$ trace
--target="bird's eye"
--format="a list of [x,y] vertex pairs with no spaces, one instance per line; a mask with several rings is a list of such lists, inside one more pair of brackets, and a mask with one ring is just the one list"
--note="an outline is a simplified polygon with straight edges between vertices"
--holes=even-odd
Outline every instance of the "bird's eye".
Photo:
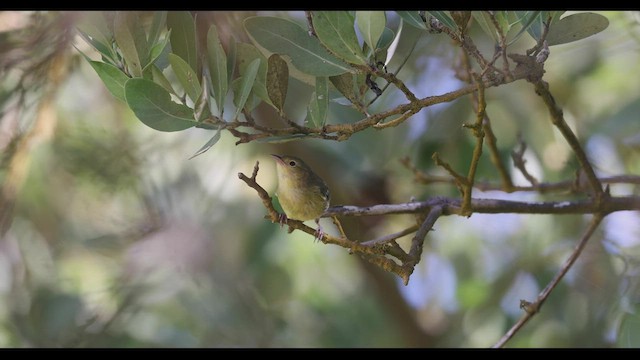
[[296,162],[295,161],[291,161],[290,160],[289,165],[293,167],[296,166]]

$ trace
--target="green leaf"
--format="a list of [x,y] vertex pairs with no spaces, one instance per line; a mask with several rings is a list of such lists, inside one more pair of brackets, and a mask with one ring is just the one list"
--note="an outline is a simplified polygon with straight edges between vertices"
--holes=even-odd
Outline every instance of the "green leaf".
[[347,11],[318,11],[313,13],[313,22],[315,30],[319,40],[336,56],[348,62],[363,65],[367,63],[366,59],[362,53],[354,28],[354,19]]
[[[270,105],[273,105],[268,95],[266,87],[267,60],[255,46],[247,43],[238,43],[236,50],[239,76],[241,77],[245,75],[249,65],[253,60],[258,59],[260,60],[260,64],[254,85],[253,86],[252,93]],[[240,86],[238,81],[236,86]]]
[[289,77],[289,73],[287,63],[277,54],[272,54],[268,60],[268,67],[266,79],[266,87],[269,98],[273,104],[280,112],[282,114],[284,109],[284,105],[287,93]]
[[555,23],[564,12],[565,11],[535,11],[530,15],[534,18],[527,19],[527,23],[531,22],[526,31],[537,41],[539,40],[542,35],[544,27],[544,22],[549,18],[551,18],[551,24]]
[[427,27],[425,23],[419,15],[418,11],[396,11],[397,14],[402,18],[404,22],[416,28],[424,30],[427,30]]
[[606,17],[599,14],[586,12],[588,13],[581,13],[573,14],[563,18],[556,22],[553,22],[547,35],[546,40],[549,46],[568,43],[586,38],[602,31],[608,27],[609,22]]
[[117,12],[114,21],[114,36],[117,44],[121,51],[125,61],[132,75],[136,77],[142,77],[143,60],[144,54],[141,54],[139,50],[142,48],[142,44],[136,44],[136,40],[135,35],[132,31],[132,22],[131,18],[133,14],[120,12]]
[[158,58],[160,57],[167,47],[167,46],[169,42],[169,33],[162,41],[157,43],[153,45],[150,51],[150,59],[149,63],[155,63]]
[[328,83],[326,77],[316,77],[316,90],[317,91],[313,92],[309,107],[309,113],[313,122],[316,127],[322,127],[326,122],[328,103]]
[[113,37],[113,34],[108,25],[106,20],[101,12],[86,12],[82,18],[78,25],[78,29],[95,39],[97,41],[105,45],[110,44]]
[[313,26],[320,41],[331,53],[341,59],[351,63],[363,65],[367,62],[360,48],[354,27],[354,18],[345,11],[313,11]]
[[499,42],[499,37],[487,11],[472,11],[471,13],[474,19],[480,26],[483,31],[488,35],[492,37],[495,42]]
[[205,74],[203,74],[202,81],[202,89],[196,101],[194,101],[194,115],[195,119],[199,122],[211,116],[210,106],[209,99],[210,99],[209,92],[209,85],[207,81],[208,71],[205,70]]
[[160,68],[154,64],[150,64],[145,70],[145,72],[148,67],[150,69],[153,81],[157,84],[161,86],[171,94],[177,95],[171,84],[166,77]]
[[217,106],[221,114],[223,108],[225,99],[228,89],[228,75],[227,56],[223,48],[218,35],[216,26],[211,24],[207,36],[207,44],[208,64],[211,77],[211,81],[213,88],[214,97]]
[[149,80],[137,78],[131,78],[125,84],[125,97],[129,106],[138,118],[146,125],[156,130],[168,132],[183,130],[194,126],[198,123],[193,119],[193,110],[185,105],[174,103],[171,99],[170,94],[161,86]]
[[170,11],[167,15],[167,27],[171,30],[170,43],[171,41],[172,52],[187,62],[192,69],[197,70],[197,55],[195,31],[195,26],[194,21],[191,15],[188,11]]
[[239,94],[236,94],[237,99],[238,99],[236,112],[233,119],[237,119],[246,102],[248,98],[256,78],[257,73],[260,66],[260,59],[254,59],[248,66],[246,71],[242,78],[240,87]]
[[453,30],[457,30],[457,26],[455,22],[450,16],[447,11],[428,11],[428,13],[439,21],[444,25]]
[[115,55],[112,51],[111,47],[101,43],[87,34],[85,34],[82,30],[78,29],[78,32],[81,37],[102,55],[103,58],[111,64],[114,65],[118,64],[118,62]]
[[398,29],[397,34],[392,44],[389,49],[385,63],[389,68],[396,69],[395,74],[398,74],[400,70],[406,63],[413,52],[417,43],[424,35],[424,31],[412,26],[406,26],[403,19]]
[[306,31],[292,21],[277,17],[249,17],[243,22],[248,35],[254,43],[270,52],[288,56],[293,65],[302,72],[315,76],[332,76],[341,74],[345,72],[354,72],[352,68],[325,50],[320,43],[317,38],[309,36]]
[[109,25],[102,12],[85,12],[77,27],[79,34],[109,61],[113,65],[118,65],[117,58],[115,51],[112,46],[114,35]]
[[150,46],[154,46],[158,40],[160,35],[166,26],[166,22],[167,12],[165,11],[155,11],[153,19],[149,32],[148,37],[148,43]]
[[202,154],[207,151],[218,142],[221,136],[221,128],[219,128],[210,140],[193,155],[188,159],[190,160],[197,156]]
[[[376,63],[380,61],[384,61],[387,58],[388,48],[392,43],[394,39],[395,35],[393,31],[385,27],[381,36],[378,41],[374,55],[375,55],[373,59]],[[365,42],[365,48],[367,47]]]
[[640,347],[640,337],[638,337],[638,333],[640,333],[640,315],[638,306],[636,305],[634,310],[633,308],[627,312],[621,312],[618,316],[621,318],[615,345],[624,348],[636,348]]
[[535,21],[539,17],[540,11],[515,11],[516,14],[519,18],[517,22],[521,23],[522,27],[520,30],[509,43],[509,45],[513,43],[519,39],[522,34],[526,31],[537,40],[537,38],[533,34],[533,30],[531,28]]
[[357,95],[356,97],[357,92],[355,84],[354,74],[346,73],[336,76],[330,77],[329,79],[331,82],[342,95],[353,103],[358,103],[359,101]]
[[90,64],[104,83],[110,93],[115,97],[126,103],[124,85],[130,78],[118,68],[110,64],[97,61],[89,61]]
[[190,67],[188,63],[181,58],[175,54],[169,53],[169,61],[174,72],[180,83],[183,87],[186,93],[189,97],[195,103],[202,90],[202,88],[199,82],[194,70]]
[[394,32],[390,29],[386,27],[383,30],[381,37],[380,37],[376,46],[377,50],[387,49],[391,44],[394,40],[395,36]]
[[360,31],[366,43],[373,49],[377,49],[378,43],[386,27],[386,15],[384,11],[356,11],[356,20]]
[[[531,20],[530,19],[531,23],[526,29],[527,33],[532,36],[534,40],[538,41],[540,38],[542,34],[543,26],[542,13],[544,12],[537,12],[537,14]],[[529,19],[527,19],[528,23]]]
[[227,57],[227,76],[228,82],[231,82],[234,76],[236,61],[237,52],[237,48],[235,39],[232,36],[229,40],[229,47]]

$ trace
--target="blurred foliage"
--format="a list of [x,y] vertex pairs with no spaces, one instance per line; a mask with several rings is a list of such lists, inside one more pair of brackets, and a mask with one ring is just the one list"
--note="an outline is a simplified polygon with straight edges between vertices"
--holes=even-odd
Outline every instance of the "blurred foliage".
[[[587,221],[583,216],[516,215],[504,214],[441,218],[428,237],[422,259],[406,288],[396,277],[371,268],[342,248],[314,243],[310,235],[285,230],[263,219],[264,209],[254,192],[237,179],[237,172],[250,173],[256,160],[260,160],[259,182],[270,191],[275,190],[275,171],[269,153],[290,153],[302,157],[328,182],[334,204],[367,205],[440,195],[459,196],[453,185],[415,185],[412,174],[397,161],[408,154],[419,169],[434,174],[443,174],[431,161],[432,152],[442,153],[456,170],[467,167],[475,140],[461,125],[475,118],[469,98],[424,109],[402,125],[382,131],[367,130],[344,142],[308,140],[280,144],[254,143],[238,146],[227,132],[208,153],[186,160],[213,135],[202,128],[163,134],[141,124],[130,109],[107,90],[93,68],[70,45],[67,31],[81,14],[0,11],[0,91],[0,183],[6,184],[18,143],[34,130],[43,89],[50,85],[46,66],[52,56],[66,56],[69,71],[55,91],[51,134],[29,148],[26,177],[20,185],[8,224],[0,234],[0,347],[485,347],[494,343],[520,315],[519,299],[532,299],[551,278],[574,247]],[[610,21],[608,29],[584,40],[552,47],[544,76],[601,176],[640,172],[638,109],[640,98],[640,17],[637,12],[598,12]],[[639,329],[640,214],[626,211],[609,215],[567,277],[554,292],[535,319],[508,344],[513,347],[638,347]],[[548,120],[548,113],[528,83],[518,82],[486,90],[488,108],[503,158],[507,161],[520,133],[528,145],[527,166],[538,179],[552,181],[571,178],[577,167],[569,148]],[[457,51],[446,36],[429,34],[421,37],[399,76],[418,97],[438,94],[461,87],[450,66],[457,61]],[[345,229],[356,239],[395,232],[414,221],[408,215],[383,218],[345,219]],[[255,13],[241,12],[197,13],[204,22],[215,23],[222,43],[228,50],[230,35],[243,36],[242,19]],[[362,115],[332,100],[327,108],[327,123],[352,122]],[[289,81],[287,111],[304,114],[307,102],[290,100],[309,91],[301,81]],[[473,196],[542,201],[549,195],[477,191]],[[491,52],[495,40],[476,25],[467,29],[481,51]],[[487,158],[482,158],[477,179],[498,181],[497,175]],[[273,123],[275,110],[264,103],[256,108],[256,119]],[[271,12],[262,14],[304,21],[304,12]],[[611,187],[612,194],[638,194],[637,187],[623,185]],[[387,28],[397,28],[400,16],[386,12]],[[76,36],[72,44],[95,58],[90,47]],[[523,35],[513,50],[531,47],[534,40]],[[386,93],[375,105],[382,109],[396,99]],[[150,24],[154,14],[143,13]],[[515,170],[516,184],[524,183]],[[379,30],[367,36],[371,43]],[[29,67],[24,58],[38,64]]]

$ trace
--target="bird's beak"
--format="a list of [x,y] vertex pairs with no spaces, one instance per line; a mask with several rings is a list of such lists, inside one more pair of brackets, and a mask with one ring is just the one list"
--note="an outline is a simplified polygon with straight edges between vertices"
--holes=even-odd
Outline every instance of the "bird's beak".
[[273,156],[276,160],[278,162],[284,164],[284,162],[281,156],[276,154],[271,154],[271,156]]

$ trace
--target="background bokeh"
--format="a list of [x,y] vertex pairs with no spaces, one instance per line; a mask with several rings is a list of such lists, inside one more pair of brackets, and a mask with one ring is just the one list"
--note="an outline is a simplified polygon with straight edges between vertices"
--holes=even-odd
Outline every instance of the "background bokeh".
[[[261,162],[257,181],[271,193],[276,187],[275,167],[269,153],[289,153],[303,158],[325,179],[331,190],[333,204],[367,205],[423,199],[433,195],[459,196],[453,185],[416,185],[412,173],[397,161],[406,155],[424,172],[444,175],[430,158],[435,150],[455,168],[466,174],[475,140],[461,125],[475,119],[469,97],[425,109],[397,128],[364,131],[343,142],[308,140],[280,144],[254,143],[238,145],[228,132],[205,154],[186,160],[212,136],[202,128],[167,134],[144,126],[125,105],[114,98],[72,44],[92,56],[90,48],[72,32],[83,13],[0,11],[0,185],[16,200],[2,209],[0,241],[0,347],[488,347],[497,341],[521,314],[519,299],[533,299],[554,275],[580,237],[590,216],[498,214],[440,218],[427,238],[424,254],[408,285],[337,246],[315,243],[310,235],[285,229],[264,219],[265,211],[256,193],[237,178],[238,171],[250,174],[256,161]],[[638,12],[600,12],[611,21],[607,30],[584,40],[551,48],[545,76],[567,120],[582,142],[599,175],[640,174],[640,16]],[[639,299],[640,213],[620,211],[607,217],[571,271],[534,318],[508,345],[516,347],[640,347]],[[488,111],[505,162],[520,133],[527,146],[527,169],[542,182],[573,178],[577,164],[568,145],[551,124],[545,107],[530,84],[521,81],[487,90]],[[445,35],[426,34],[399,76],[418,97],[440,94],[462,86],[452,69],[458,50]],[[344,219],[345,230],[354,239],[366,240],[402,229],[414,221],[411,216],[397,216]],[[240,24],[251,12],[202,13],[215,19],[222,34],[246,41]],[[474,197],[525,200],[575,199],[574,195],[474,191]],[[303,111],[310,90],[292,83],[287,105],[293,113]],[[329,122],[354,122],[360,116],[349,108],[332,102]],[[485,152],[477,179],[499,181]],[[492,53],[492,41],[476,27],[471,32],[481,51]],[[51,55],[59,62],[57,72],[39,70],[37,62]],[[403,98],[387,93],[374,105],[378,112]],[[612,195],[638,195],[637,186],[611,186]],[[255,117],[274,122],[274,111],[260,106]],[[259,12],[305,20],[302,12]],[[530,37],[514,45],[513,52],[533,46]],[[393,12],[386,12],[391,27],[399,21]],[[512,171],[517,184],[527,184],[518,171]],[[335,232],[330,220],[321,221],[328,232]]]

